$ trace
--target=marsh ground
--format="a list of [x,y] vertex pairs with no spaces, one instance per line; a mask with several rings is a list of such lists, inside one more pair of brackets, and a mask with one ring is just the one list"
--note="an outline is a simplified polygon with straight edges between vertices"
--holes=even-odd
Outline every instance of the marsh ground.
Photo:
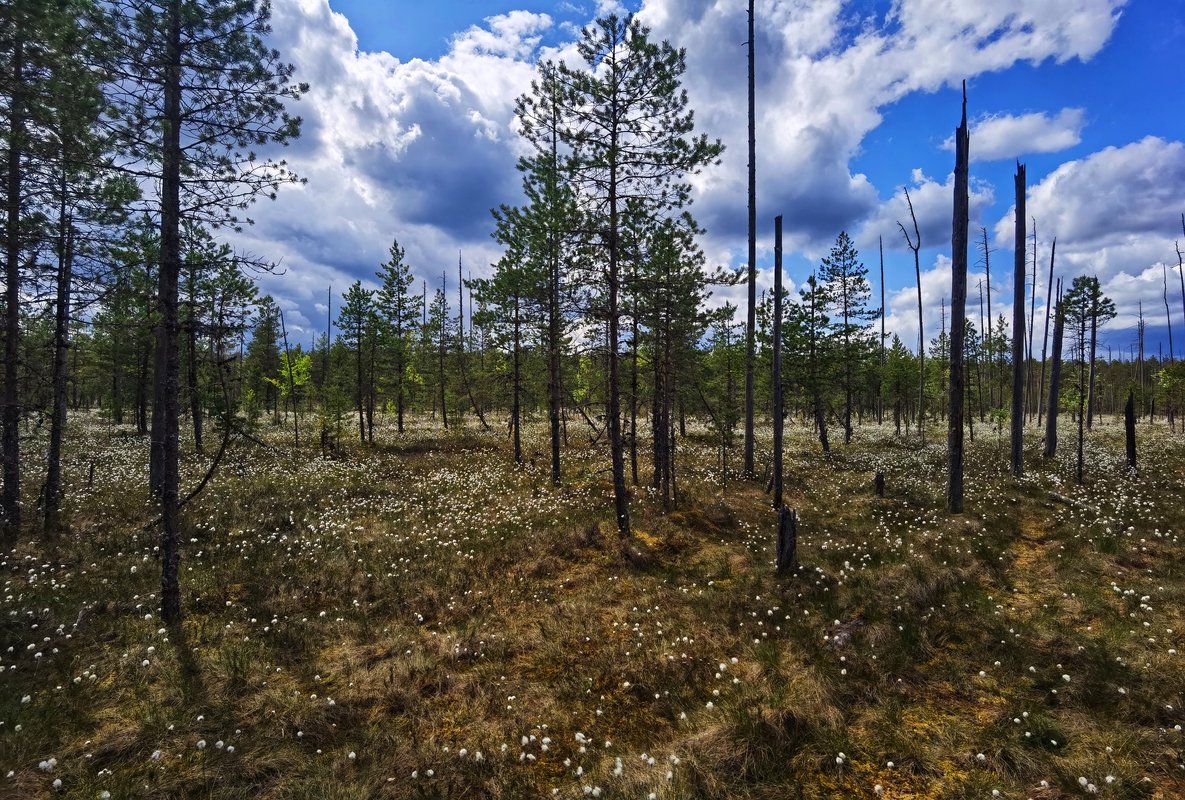
[[[1178,651],[1185,642],[1185,438],[1160,424],[1140,426],[1140,474],[1125,469],[1120,426],[1109,419],[1087,440],[1087,485],[1075,485],[1070,447],[1054,463],[1041,462],[1033,432],[1024,479],[1009,477],[1006,440],[984,426],[968,449],[966,515],[945,514],[945,426],[933,426],[927,446],[872,425],[825,459],[801,426],[787,430],[787,502],[798,511],[800,572],[780,580],[773,575],[774,516],[760,482],[721,481],[717,446],[695,425],[679,443],[681,507],[665,516],[645,487],[634,498],[637,563],[623,562],[612,526],[607,457],[574,428],[561,489],[550,488],[543,426],[528,428],[527,466],[514,468],[505,438],[470,428],[445,434],[423,419],[402,436],[383,425],[372,448],[347,447],[334,458],[292,449],[288,429],[263,427],[261,444],[236,442],[214,481],[186,511],[182,570],[185,623],[169,630],[158,620],[156,541],[145,499],[147,440],[87,418],[68,438],[72,531],[54,546],[26,538],[0,562],[0,795],[18,797],[415,798],[492,797],[776,798],[1185,797],[1185,663]],[[188,486],[197,480],[207,460],[187,455]],[[887,473],[886,497],[872,496],[876,470]]]

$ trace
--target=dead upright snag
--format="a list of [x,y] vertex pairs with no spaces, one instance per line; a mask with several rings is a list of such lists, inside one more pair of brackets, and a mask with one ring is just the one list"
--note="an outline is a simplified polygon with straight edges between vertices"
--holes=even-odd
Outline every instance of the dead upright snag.
[[1047,402],[1046,426],[1044,456],[1047,460],[1055,455],[1057,443],[1057,422],[1059,407],[1062,361],[1062,352],[1064,336],[1065,312],[1061,298],[1061,280],[1059,277],[1057,289],[1057,305],[1054,313],[1055,317],[1052,350],[1052,360],[1050,373],[1050,389]]
[[969,135],[967,121],[966,85],[964,80],[961,122],[955,133],[956,151],[952,230],[952,319],[950,339],[950,371],[948,437],[949,462],[948,475],[948,509],[950,513],[962,513],[964,504],[963,464],[964,460],[963,423],[965,396],[964,354],[966,293],[967,289],[967,257],[969,214],[968,179]]
[[782,326],[783,304],[782,269],[782,216],[775,216],[774,315],[773,328],[773,508],[782,508],[783,484],[783,431],[784,427],[783,412],[782,369]]
[[1026,217],[1025,203],[1026,189],[1026,176],[1025,165],[1018,162],[1015,178],[1015,241],[1012,355],[1011,442],[1011,473],[1016,477],[1022,476],[1024,471],[1023,454],[1025,360],[1025,282],[1027,266],[1027,240],[1025,227]]
[[1129,388],[1129,393],[1124,412],[1126,452],[1128,466],[1134,471],[1137,467],[1135,429],[1134,389]]
[[[918,351],[919,365],[918,410],[918,429],[920,441],[925,444],[924,427],[925,373],[925,345],[923,315],[923,303],[920,272],[920,248],[921,244],[920,231],[907,187],[904,191],[914,228],[913,239],[899,220],[898,225],[909,247],[913,253],[915,265],[915,278],[917,285],[919,333],[918,337],[919,347]],[[882,320],[884,310],[882,301]]]
[[755,431],[754,426],[754,406],[755,378],[754,373],[755,351],[756,273],[756,203],[755,140],[755,67],[754,0],[749,0],[748,9],[748,240],[747,310],[746,331],[746,368],[743,457],[743,473],[748,479],[755,476],[754,452]]

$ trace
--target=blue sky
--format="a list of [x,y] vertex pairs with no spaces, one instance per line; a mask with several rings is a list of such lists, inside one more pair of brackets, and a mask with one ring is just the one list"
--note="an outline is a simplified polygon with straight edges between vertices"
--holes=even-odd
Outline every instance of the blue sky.
[[[802,283],[842,228],[853,235],[876,279],[876,238],[884,237],[890,326],[911,346],[916,340],[914,264],[895,223],[908,220],[901,187],[908,186],[922,225],[927,338],[937,329],[940,298],[949,295],[951,134],[958,120],[959,82],[967,79],[972,130],[972,226],[986,228],[993,253],[993,311],[1010,314],[1012,175],[1018,157],[1028,165],[1030,215],[1036,218],[1043,296],[1050,239],[1058,237],[1058,275],[1098,274],[1122,313],[1102,337],[1124,350],[1134,338],[1135,308],[1142,299],[1151,339],[1164,338],[1162,263],[1171,268],[1169,301],[1180,357],[1185,333],[1174,245],[1185,203],[1185,106],[1180,99],[1180,54],[1185,51],[1185,4],[1142,0],[997,0],[977,4],[963,0],[758,0],[758,154],[761,281],[770,285],[772,216],[786,215],[788,281]],[[283,155],[310,182],[252,210],[258,224],[238,238],[239,246],[283,263],[285,272],[264,282],[306,337],[323,328],[326,286],[338,293],[356,278],[370,283],[394,236],[406,247],[413,269],[432,288],[447,269],[452,283],[458,249],[474,274],[485,274],[497,255],[488,208],[519,199],[512,103],[528,87],[538,58],[570,58],[579,27],[618,3],[608,0],[450,0],[434,3],[368,0],[273,0],[273,42],[311,89],[293,110],[305,117],[305,136]],[[639,0],[627,4],[654,33],[688,49],[687,87],[699,129],[725,142],[724,163],[696,177],[693,211],[708,231],[703,243],[711,261],[739,266],[745,251],[744,0]]]

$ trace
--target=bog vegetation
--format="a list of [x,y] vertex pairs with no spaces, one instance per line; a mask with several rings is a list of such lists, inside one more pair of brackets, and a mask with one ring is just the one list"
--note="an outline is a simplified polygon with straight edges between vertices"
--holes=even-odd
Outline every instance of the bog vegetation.
[[[247,0],[15,0],[0,10],[6,177],[0,677],[0,791],[23,797],[462,797],[1173,797],[1185,794],[1180,722],[1185,680],[1178,653],[1184,583],[1178,539],[1185,528],[1185,364],[1168,353],[1145,354],[1142,318],[1131,353],[1102,352],[1099,333],[1117,312],[1094,275],[1058,277],[1026,224],[1024,165],[1018,166],[1013,319],[992,318],[988,233],[968,231],[966,97],[956,143],[952,292],[938,331],[907,343],[885,328],[883,258],[875,274],[844,230],[794,297],[781,290],[781,217],[777,226],[775,287],[757,288],[754,273],[709,265],[691,207],[690,177],[715,165],[724,145],[699,132],[680,83],[686,55],[629,18],[606,17],[582,32],[579,64],[542,63],[515,111],[524,142],[522,202],[492,212],[502,257],[490,270],[449,263],[431,289],[396,237],[374,276],[328,292],[327,330],[299,337],[251,274],[271,267],[218,241],[254,201],[300,179],[282,161],[265,158],[301,132],[289,109],[305,89],[266,40],[269,8]],[[968,308],[968,242],[979,237],[987,284]],[[748,278],[751,304],[743,314],[710,294]],[[919,274],[920,228],[913,218],[898,223]],[[1045,287],[1045,322],[1035,317],[1037,285]]]

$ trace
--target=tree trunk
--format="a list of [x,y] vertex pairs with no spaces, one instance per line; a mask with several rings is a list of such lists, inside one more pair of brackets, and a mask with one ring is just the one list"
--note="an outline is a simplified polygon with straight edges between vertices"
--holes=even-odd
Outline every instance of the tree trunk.
[[964,459],[963,426],[964,404],[964,360],[965,310],[967,286],[967,254],[969,217],[968,176],[969,138],[966,113],[966,89],[964,81],[961,123],[955,134],[956,148],[952,242],[952,319],[950,341],[950,372],[948,438],[949,461],[948,476],[948,509],[950,513],[962,513],[964,505],[963,463]]
[[1058,293],[1059,300],[1055,315],[1050,376],[1050,389],[1047,401],[1046,428],[1044,454],[1046,460],[1055,456],[1057,444],[1057,422],[1060,405],[1060,394],[1065,315],[1060,298],[1061,291],[1059,278]]
[[1126,453],[1128,466],[1133,470],[1137,468],[1137,461],[1135,431],[1135,425],[1134,390],[1129,389],[1128,398],[1124,408],[1125,431]]
[[811,292],[810,357],[810,363],[814,420],[818,431],[819,440],[824,454],[829,454],[829,441],[827,433],[826,422],[822,404],[821,388],[819,384],[817,342],[818,337],[817,324],[818,315],[817,300],[817,289],[812,275]]
[[279,313],[284,344],[285,354],[285,360],[287,365],[289,392],[293,414],[294,432],[294,445],[297,450],[300,447],[299,438],[299,422],[297,404],[296,389],[294,381],[292,358],[289,348],[282,308]]
[[4,487],[3,492],[3,516],[4,542],[11,544],[19,535],[21,526],[20,445],[19,437],[20,403],[18,384],[20,363],[20,280],[22,172],[22,160],[25,130],[22,84],[24,77],[24,51],[20,31],[13,39],[11,69],[13,91],[10,103],[10,132],[8,139],[6,197],[6,232],[5,355],[2,426]]
[[746,337],[746,365],[743,469],[745,477],[752,478],[755,474],[754,458],[755,348],[756,276],[756,178],[755,161],[756,157],[755,136],[755,19],[754,0],[749,0],[748,9],[748,234],[748,297]]
[[1086,426],[1088,431],[1092,430],[1094,414],[1096,377],[1096,360],[1098,311],[1098,299],[1097,294],[1092,298],[1091,319],[1091,326],[1088,387],[1087,395]]
[[1163,296],[1166,313],[1166,325],[1168,336],[1168,362],[1174,361],[1174,350],[1172,332],[1172,326],[1167,289],[1167,267],[1162,262],[1162,273],[1164,284],[1164,289]]
[[877,382],[877,426],[883,425],[883,392],[882,388],[886,359],[885,343],[886,339],[885,322],[885,314],[886,310],[885,299],[884,261],[883,256],[883,237],[878,237],[878,241],[880,272],[880,287],[881,299],[880,318],[881,326],[880,349],[880,372]]
[[1045,323],[1042,343],[1043,347],[1042,352],[1040,387],[1038,395],[1038,428],[1040,428],[1045,404],[1045,385],[1047,352],[1048,348],[1049,326],[1053,285],[1054,264],[1056,249],[1056,236],[1051,245],[1050,267],[1045,308]]
[[[620,290],[618,184],[618,171],[617,156],[619,145],[617,128],[615,124],[611,132],[610,161],[608,168],[608,208],[609,212],[607,285],[608,291],[608,328],[607,332],[608,370],[607,424],[611,456],[612,477],[614,489],[616,523],[623,548],[631,533],[629,509],[629,493],[626,487],[620,403],[619,344],[619,296]],[[613,119],[617,118],[616,94],[613,99]]]
[[797,570],[798,566],[796,551],[797,537],[796,524],[797,520],[796,513],[782,505],[779,509],[779,518],[776,557],[776,574],[780,576]]
[[783,305],[782,278],[782,229],[783,217],[779,214],[775,219],[774,309],[773,334],[773,507],[777,509],[783,508],[783,426],[782,357],[782,327]]
[[1011,467],[1013,476],[1020,477],[1024,472],[1023,452],[1025,371],[1025,282],[1027,267],[1026,203],[1026,174],[1025,165],[1018,163],[1015,178],[1015,243],[1012,354],[1011,449]]
[[365,397],[364,392],[363,349],[364,334],[360,323],[357,333],[356,354],[356,405],[359,417],[360,433],[360,443],[366,445],[366,428],[364,402]]
[[156,402],[161,406],[160,431],[152,430],[155,447],[160,453],[162,516],[161,556],[162,560],[162,617],[167,624],[176,624],[181,618],[179,575],[180,552],[179,507],[178,354],[178,281],[181,263],[180,244],[180,197],[182,153],[180,141],[181,99],[181,41],[180,0],[171,0],[168,7],[168,54],[165,69],[164,117],[165,122],[161,208],[161,260],[159,280],[160,308],[160,346],[162,353],[157,362],[163,366],[163,374],[156,375]]
[[1079,379],[1078,383],[1079,395],[1079,401],[1077,413],[1078,432],[1077,439],[1077,466],[1076,475],[1078,484],[1082,485],[1084,474],[1084,443],[1086,392],[1087,388],[1085,363],[1086,355],[1085,316],[1079,322],[1078,342],[1079,362]]
[[[636,487],[639,483],[637,449],[637,425],[639,384],[638,347],[639,326],[637,292],[637,262],[636,257],[633,261],[632,277],[634,283],[632,300],[631,331],[631,351],[630,360],[631,364],[630,377],[631,384],[630,395],[630,463],[632,482]],[[657,384],[655,389],[657,393]]]
[[559,280],[560,276],[558,252],[553,231],[550,252],[551,261],[549,267],[548,338],[548,352],[549,372],[548,395],[551,454],[551,479],[554,486],[561,485],[561,465],[560,456],[561,434],[561,396],[562,386],[560,370],[560,337]]
[[1033,217],[1032,222],[1033,254],[1033,267],[1029,306],[1029,316],[1027,333],[1027,343],[1025,360],[1026,370],[1026,392],[1025,411],[1030,420],[1036,403],[1033,398],[1035,389],[1033,385],[1034,371],[1031,364],[1033,356],[1033,338],[1035,323],[1035,302],[1037,282],[1037,246],[1038,242],[1036,221]]
[[57,289],[54,342],[53,377],[53,402],[47,462],[47,473],[44,492],[45,508],[44,529],[48,538],[54,539],[61,530],[61,448],[67,418],[70,294],[74,241],[72,224],[65,215],[65,198],[63,191],[62,210],[62,221],[59,233],[59,267],[57,279]]

